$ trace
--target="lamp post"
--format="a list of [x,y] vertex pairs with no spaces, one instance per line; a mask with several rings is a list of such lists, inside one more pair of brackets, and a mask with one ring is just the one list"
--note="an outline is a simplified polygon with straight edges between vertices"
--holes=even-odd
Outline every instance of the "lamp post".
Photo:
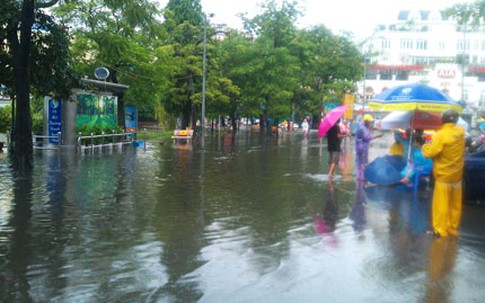
[[366,57],[364,57],[364,67],[363,84],[363,99],[362,110],[363,114],[365,112],[366,96],[366,87],[365,85],[366,81],[367,65],[368,65],[370,61],[370,57],[369,59],[366,55]]
[[[202,86],[202,103],[201,124],[202,129],[201,131],[202,143],[202,147],[204,147],[205,124],[205,118],[206,96],[206,59],[207,37],[207,17],[204,13],[204,24],[203,45],[203,65]],[[209,14],[209,17],[213,17],[215,15],[213,14]]]

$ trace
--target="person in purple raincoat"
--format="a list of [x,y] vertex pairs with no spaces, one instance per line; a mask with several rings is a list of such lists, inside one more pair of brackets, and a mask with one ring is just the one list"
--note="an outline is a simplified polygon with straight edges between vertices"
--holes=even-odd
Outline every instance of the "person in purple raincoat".
[[368,163],[368,154],[369,144],[371,140],[382,136],[382,134],[377,135],[373,137],[370,129],[374,119],[371,115],[367,114],[363,116],[363,121],[359,125],[356,132],[355,141],[356,150],[357,166],[357,180],[364,180],[364,172],[366,167]]

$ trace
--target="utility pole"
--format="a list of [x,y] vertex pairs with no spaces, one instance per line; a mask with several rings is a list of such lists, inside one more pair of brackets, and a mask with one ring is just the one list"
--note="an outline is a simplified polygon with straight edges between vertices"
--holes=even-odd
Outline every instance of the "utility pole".
[[[207,17],[204,13],[204,24],[203,45],[203,69],[202,90],[202,103],[201,124],[201,140],[202,146],[204,149],[204,143],[205,143],[204,139],[205,133],[205,121],[206,99],[206,62],[207,40]],[[209,17],[213,17],[215,15],[213,14],[209,14]]]

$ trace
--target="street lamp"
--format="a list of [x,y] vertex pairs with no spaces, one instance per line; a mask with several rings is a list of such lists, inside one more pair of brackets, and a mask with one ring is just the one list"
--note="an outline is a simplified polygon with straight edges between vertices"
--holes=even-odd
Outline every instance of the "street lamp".
[[364,69],[363,86],[363,100],[362,109],[363,113],[365,111],[366,97],[366,88],[365,84],[366,82],[367,66],[370,62],[370,58],[366,56],[365,58],[364,56]]
[[[201,134],[202,140],[202,144],[204,144],[205,126],[205,117],[206,95],[206,59],[207,37],[207,17],[204,13],[204,25],[203,46],[203,62],[202,95],[202,103],[201,124],[202,129]],[[209,17],[213,17],[215,15],[213,14],[209,14]]]

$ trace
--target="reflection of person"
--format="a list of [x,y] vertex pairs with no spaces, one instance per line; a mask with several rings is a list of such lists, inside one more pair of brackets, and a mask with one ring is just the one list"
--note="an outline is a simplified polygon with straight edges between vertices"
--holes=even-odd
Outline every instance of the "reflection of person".
[[371,115],[367,114],[363,116],[363,120],[358,126],[355,139],[357,163],[357,180],[364,180],[364,172],[366,167],[368,163],[368,154],[369,144],[372,139],[383,136],[381,135],[372,136],[370,129],[372,123],[374,119]]
[[423,145],[422,150],[424,156],[433,159],[434,164],[433,169],[433,173],[435,181],[432,205],[432,221],[433,233],[438,236],[457,235],[462,211],[462,182],[464,162],[465,134],[464,128],[456,125],[459,116],[457,112],[453,110],[446,110],[442,115],[443,126],[436,132],[432,139],[431,143]]
[[301,126],[303,130],[303,133],[305,139],[308,136],[309,126],[308,120],[305,117],[301,125]]
[[316,231],[319,233],[327,233],[332,232],[335,228],[336,222],[338,218],[338,205],[337,201],[336,190],[331,179],[328,184],[329,184],[329,198],[326,203],[323,215],[317,214],[315,218]]
[[349,212],[349,217],[353,222],[352,226],[355,231],[363,231],[366,223],[365,216],[365,208],[364,182],[358,180],[356,183],[355,202],[353,207],[350,213]]
[[337,123],[331,127],[327,133],[327,138],[328,162],[329,168],[328,177],[333,179],[335,170],[338,164],[341,150],[341,142],[344,135],[340,132],[339,120]]
[[430,171],[432,167],[433,163],[431,159],[424,157],[422,151],[422,146],[424,143],[423,137],[413,137],[413,146],[411,151],[411,155],[409,158],[406,166],[401,172],[402,177],[401,182],[407,184],[414,178],[415,174],[419,171]]
[[452,287],[452,283],[449,279],[448,274],[453,270],[455,262],[457,249],[457,238],[439,238],[432,240],[429,250],[428,269],[427,267],[428,277],[428,281],[426,287],[425,302],[449,302],[450,287]]

